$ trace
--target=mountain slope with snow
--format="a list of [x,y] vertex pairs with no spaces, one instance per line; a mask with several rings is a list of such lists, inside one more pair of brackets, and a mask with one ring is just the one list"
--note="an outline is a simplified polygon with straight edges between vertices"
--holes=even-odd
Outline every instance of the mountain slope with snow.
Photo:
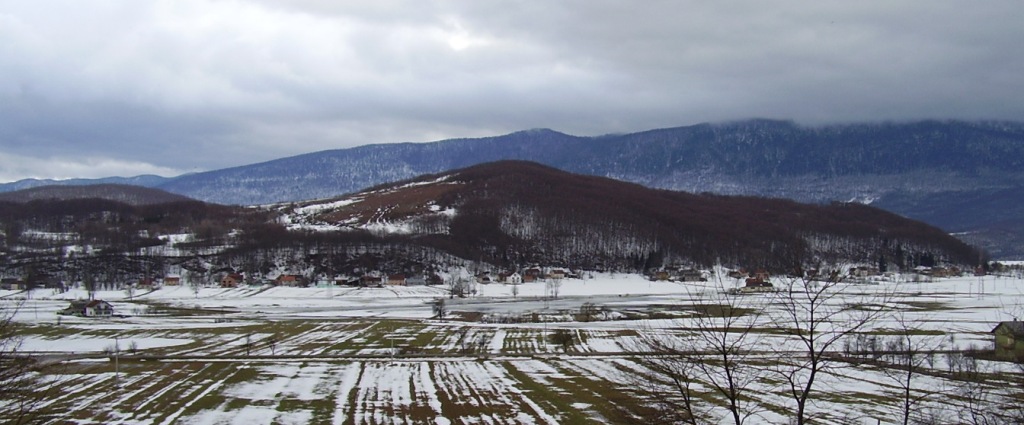
[[667,262],[756,264],[782,271],[819,261],[876,262],[885,257],[901,266],[926,258],[968,264],[976,260],[978,253],[936,228],[860,204],[807,205],[780,199],[702,195],[652,189],[611,179],[568,173],[535,163],[516,161],[499,161],[374,188],[338,198],[277,206],[282,222],[294,230],[361,230],[382,236],[406,235],[416,242],[451,250],[452,255],[499,264],[559,263],[585,267],[633,262],[632,268],[643,269]]
[[[427,143],[384,144],[318,152],[261,163],[182,176],[160,182],[147,182],[168,191],[213,203],[246,205],[328,198],[389,182],[505,159],[529,160],[576,173],[608,177],[662,189],[786,198],[804,202],[854,201],[866,203],[938,226],[984,248],[1000,258],[1024,258],[1024,210],[1018,206],[1024,205],[1024,123],[1000,122],[928,121],[901,123],[870,123],[807,127],[784,121],[753,120],[719,124],[705,124],[599,137],[578,137],[547,130],[528,130],[501,136],[473,139],[456,139]],[[0,185],[0,191],[9,190],[10,185]]]

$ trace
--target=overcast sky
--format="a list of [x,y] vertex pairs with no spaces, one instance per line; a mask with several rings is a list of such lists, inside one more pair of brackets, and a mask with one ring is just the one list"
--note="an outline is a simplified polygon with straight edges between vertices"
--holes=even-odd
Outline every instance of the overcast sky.
[[549,128],[576,135],[596,135],[757,117],[787,119],[807,124],[930,118],[1023,120],[1024,105],[1024,3],[1017,1],[804,1],[800,2],[622,1],[526,1],[146,0],[0,0],[0,179],[126,176],[151,173],[167,176],[252,163],[314,151],[370,144],[496,135],[529,128]]

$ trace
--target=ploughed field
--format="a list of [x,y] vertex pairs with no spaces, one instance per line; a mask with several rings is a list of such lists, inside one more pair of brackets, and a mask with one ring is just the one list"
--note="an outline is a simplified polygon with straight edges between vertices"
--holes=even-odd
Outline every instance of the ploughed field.
[[[21,304],[14,319],[23,326],[22,351],[40,355],[47,365],[40,372],[55,384],[36,408],[48,423],[159,424],[329,424],[451,423],[525,424],[627,423],[652,413],[656,387],[669,388],[670,379],[652,368],[649,340],[684,341],[698,331],[694,317],[715,317],[731,281],[703,283],[649,282],[638,276],[598,274],[587,280],[561,280],[554,299],[551,284],[480,285],[474,297],[448,299],[444,287],[350,288],[206,288],[170,287],[150,292],[99,291],[95,296],[111,302],[120,318],[81,318],[55,315],[72,300],[87,295],[77,289],[61,294],[38,290],[22,303],[25,293],[3,292],[6,306]],[[966,348],[991,349],[993,326],[1024,311],[1024,279],[988,276],[913,282],[908,278],[845,286],[831,301],[835,305],[864,303],[864,308],[883,308],[887,311],[856,334],[881,337],[898,334],[912,322],[911,339],[925,341],[933,352],[912,385],[922,397],[920,408],[956,419],[962,376],[957,374]],[[846,355],[819,375],[808,409],[823,423],[896,422],[901,389],[884,364]],[[768,370],[788,364],[801,356],[801,344],[781,329],[779,302],[770,294],[752,294],[733,299],[756,324],[744,343],[749,367]],[[748,423],[785,423],[792,416],[793,402],[779,376],[765,372],[748,385],[749,405],[758,407]],[[1018,365],[982,357],[976,363],[982,387],[996,394],[1022,382]],[[721,416],[724,399],[714,394],[711,382],[696,381],[693,386],[710,415]],[[433,318],[437,298],[445,298],[445,320]],[[835,355],[849,354],[849,343],[836,343]]]

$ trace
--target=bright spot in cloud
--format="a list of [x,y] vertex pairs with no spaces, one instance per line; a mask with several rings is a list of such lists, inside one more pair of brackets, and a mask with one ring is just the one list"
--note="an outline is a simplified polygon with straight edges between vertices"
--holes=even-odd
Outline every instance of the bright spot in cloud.
[[482,46],[487,44],[487,39],[472,36],[462,25],[459,21],[454,18],[449,18],[445,20],[450,29],[446,31],[447,38],[447,42],[450,48],[455,51],[462,51],[471,47],[475,47]]

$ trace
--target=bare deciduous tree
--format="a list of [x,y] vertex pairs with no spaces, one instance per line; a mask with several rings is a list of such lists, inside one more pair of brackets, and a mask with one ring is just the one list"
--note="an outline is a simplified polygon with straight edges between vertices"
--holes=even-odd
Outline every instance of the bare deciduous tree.
[[443,297],[434,300],[432,307],[433,313],[435,317],[443,322],[448,313],[445,300]]
[[[793,278],[785,280],[776,297],[775,321],[781,332],[795,342],[791,345],[785,344],[779,347],[778,363],[775,368],[778,375],[784,380],[787,393],[796,404],[794,421],[798,425],[803,425],[811,419],[808,407],[820,374],[829,372],[843,364],[833,356],[839,347],[840,341],[872,325],[886,312],[886,304],[892,300],[892,293],[874,286],[875,290],[861,292],[845,281],[846,276],[837,271],[833,271],[821,280],[806,278]],[[794,356],[793,349],[799,353]]]
[[909,425],[914,415],[928,411],[924,405],[929,398],[935,394],[935,389],[920,388],[915,386],[915,380],[926,369],[928,364],[933,363],[935,351],[941,347],[940,337],[923,333],[920,319],[912,321],[902,311],[893,318],[896,325],[895,334],[885,339],[882,345],[881,359],[888,364],[882,367],[882,373],[897,385],[899,404],[897,409],[900,421],[904,425]]
[[1002,420],[998,407],[998,395],[994,388],[987,382],[985,375],[990,372],[973,357],[968,355],[960,355],[949,359],[955,359],[955,364],[951,366],[953,385],[950,392],[956,408],[956,415],[958,423],[973,425],[999,425],[1013,423]]
[[469,281],[467,279],[460,277],[453,277],[448,280],[449,298],[455,299],[453,298],[457,296],[461,298],[464,297],[469,293],[470,287]]
[[[765,369],[754,364],[754,348],[762,337],[757,328],[763,325],[762,320],[765,303],[771,298],[770,294],[748,295],[731,294],[722,286],[706,294],[691,293],[689,297],[694,314],[686,319],[680,319],[674,323],[685,331],[681,334],[673,335],[651,330],[643,333],[637,348],[644,365],[668,385],[659,390],[648,385],[651,398],[658,399],[660,414],[677,416],[676,421],[694,425],[706,420],[714,422],[718,405],[724,405],[729,422],[739,425],[762,410],[758,400],[751,395],[751,388],[767,373]],[[699,386],[710,389],[710,395],[722,399],[722,403],[699,402],[703,395],[694,390]],[[672,394],[657,394],[668,390]]]
[[585,322],[589,322],[595,320],[601,311],[602,308],[591,302],[585,302],[580,307],[578,316],[580,321]]
[[575,332],[568,329],[556,329],[549,337],[550,342],[563,349],[563,352],[568,353],[574,344],[575,340]]
[[271,355],[276,355],[276,348],[280,338],[278,334],[273,334],[268,338],[267,342],[268,346],[271,350]]
[[87,291],[89,300],[94,300],[98,289],[98,284],[94,275],[90,272],[86,272],[82,279],[82,284]]
[[250,353],[253,346],[252,333],[250,332],[245,335],[244,345],[245,353],[246,356],[250,356]]
[[22,424],[36,422],[42,415],[38,407],[50,394],[55,387],[53,380],[48,380],[33,369],[37,366],[35,359],[20,352],[23,339],[19,334],[14,317],[23,304],[4,302],[0,304],[0,422],[7,424]]
[[134,296],[136,291],[136,287],[134,283],[127,283],[124,287],[124,292],[129,300],[130,301],[132,300]]
[[557,299],[560,293],[562,282],[560,278],[551,278],[546,281],[546,291],[548,296],[552,299]]

